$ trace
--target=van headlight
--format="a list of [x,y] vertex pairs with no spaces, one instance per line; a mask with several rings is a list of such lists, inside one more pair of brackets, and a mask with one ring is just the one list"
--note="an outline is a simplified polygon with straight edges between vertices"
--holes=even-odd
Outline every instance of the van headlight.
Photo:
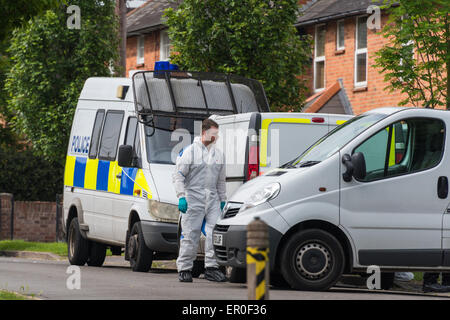
[[241,208],[239,212],[242,212],[250,208],[252,208],[273,199],[279,194],[281,187],[282,186],[278,183],[272,183],[268,185],[267,185],[261,189],[251,195],[249,199],[245,201]]

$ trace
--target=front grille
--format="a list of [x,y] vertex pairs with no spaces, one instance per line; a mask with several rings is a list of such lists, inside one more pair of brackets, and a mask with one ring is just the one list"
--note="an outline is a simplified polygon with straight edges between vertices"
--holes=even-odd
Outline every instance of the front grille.
[[215,254],[217,259],[223,261],[227,261],[227,252],[226,247],[220,246],[215,246]]
[[236,216],[240,209],[242,205],[242,203],[229,203],[228,206],[227,210],[224,214],[223,219],[231,218],[235,216]]
[[223,232],[227,232],[229,228],[229,226],[227,225],[216,225],[214,229],[216,231]]

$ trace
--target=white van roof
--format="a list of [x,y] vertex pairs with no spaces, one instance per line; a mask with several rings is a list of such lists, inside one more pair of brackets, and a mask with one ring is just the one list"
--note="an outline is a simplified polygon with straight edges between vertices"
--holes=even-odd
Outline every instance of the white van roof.
[[[80,95],[79,100],[96,100],[111,101],[124,102],[122,101],[130,102],[134,102],[133,96],[132,83],[131,79],[127,78],[98,77],[93,77],[88,79],[87,79]],[[128,86],[128,91],[124,99],[117,98],[117,91],[120,86]]]

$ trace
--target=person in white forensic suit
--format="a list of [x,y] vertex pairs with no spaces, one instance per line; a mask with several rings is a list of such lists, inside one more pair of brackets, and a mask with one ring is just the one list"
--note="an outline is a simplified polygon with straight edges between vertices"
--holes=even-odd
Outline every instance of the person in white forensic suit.
[[181,222],[182,231],[180,241],[179,255],[176,263],[179,275],[179,282],[192,282],[192,271],[194,260],[196,259],[203,221],[206,220],[205,265],[205,279],[218,282],[223,282],[227,280],[225,275],[220,271],[214,252],[212,238],[212,231],[225,205],[226,199],[226,183],[225,160],[223,153],[214,146],[218,138],[218,131],[219,125],[211,119],[205,119],[202,124],[202,136],[195,138],[193,143],[181,151],[176,161],[176,167],[173,176],[173,182],[179,202],[179,209],[182,213]]

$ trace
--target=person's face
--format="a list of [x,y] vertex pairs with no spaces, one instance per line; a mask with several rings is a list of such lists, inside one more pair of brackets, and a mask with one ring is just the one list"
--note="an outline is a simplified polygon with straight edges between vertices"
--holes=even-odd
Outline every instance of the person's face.
[[218,128],[212,127],[210,129],[203,131],[202,135],[202,139],[205,145],[208,145],[214,143],[218,140],[219,136],[219,132]]

